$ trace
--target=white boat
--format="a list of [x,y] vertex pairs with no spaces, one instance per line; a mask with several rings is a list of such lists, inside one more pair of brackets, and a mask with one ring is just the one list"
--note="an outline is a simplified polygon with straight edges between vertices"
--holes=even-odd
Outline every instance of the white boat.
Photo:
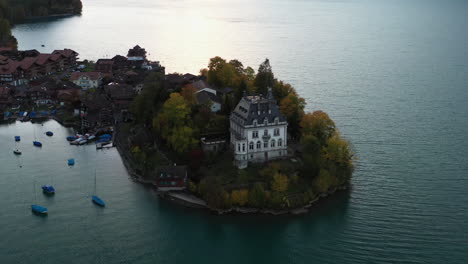
[[82,140],[78,142],[79,145],[83,145],[87,143],[87,140],[85,139]]
[[96,136],[92,135],[88,137],[88,140],[92,140],[96,138]]

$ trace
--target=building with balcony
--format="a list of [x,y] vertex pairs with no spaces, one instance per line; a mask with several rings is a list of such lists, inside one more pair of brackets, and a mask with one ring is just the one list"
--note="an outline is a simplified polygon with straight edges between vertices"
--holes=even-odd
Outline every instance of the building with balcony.
[[257,163],[277,159],[281,159],[288,155],[287,146],[287,128],[288,124],[284,115],[281,113],[277,104],[273,97],[270,89],[266,98],[261,96],[244,96],[230,115],[230,123],[231,145],[234,152],[234,162],[238,168],[246,168],[249,162],[253,162]]

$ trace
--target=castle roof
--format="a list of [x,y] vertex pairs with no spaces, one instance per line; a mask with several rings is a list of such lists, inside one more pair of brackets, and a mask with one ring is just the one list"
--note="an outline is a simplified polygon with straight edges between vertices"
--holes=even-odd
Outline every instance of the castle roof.
[[276,119],[280,122],[286,122],[286,118],[281,112],[275,100],[270,97],[266,98],[261,96],[244,96],[238,104],[232,113],[230,117],[241,121],[242,125],[246,126],[253,125],[255,120],[259,124],[264,123],[266,119],[270,123],[274,123]]

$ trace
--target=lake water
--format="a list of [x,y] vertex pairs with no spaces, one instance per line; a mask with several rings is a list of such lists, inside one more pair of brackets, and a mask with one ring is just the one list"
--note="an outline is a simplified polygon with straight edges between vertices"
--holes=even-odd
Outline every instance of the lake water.
[[[34,48],[45,52],[64,47],[75,49],[82,58],[95,59],[119,53],[125,55],[129,47],[139,43],[149,51],[152,60],[160,60],[169,72],[196,72],[207,64],[209,58],[218,55],[229,59],[236,58],[255,67],[269,56],[276,76],[293,84],[308,103],[307,110],[322,109],[330,114],[342,132],[353,144],[359,158],[350,191],[341,193],[314,206],[312,212],[305,216],[268,217],[264,216],[215,216],[203,211],[179,207],[158,199],[152,190],[130,180],[115,149],[95,152],[94,146],[70,147],[63,138],[70,132],[51,121],[42,125],[22,123],[0,127],[1,205],[0,254],[3,263],[207,263],[215,262],[234,263],[465,263],[468,258],[468,65],[468,2],[461,0],[341,0],[254,1],[200,0],[159,1],[147,0],[84,0],[83,16],[16,26],[13,31],[23,49]],[[29,207],[34,198],[34,178],[38,185],[51,182],[58,188],[56,197],[48,199],[38,192],[37,201],[49,207],[50,215],[46,218],[32,217]],[[98,192],[110,205],[104,209],[94,207],[88,197],[92,189],[95,165],[97,166]],[[19,160],[11,153],[15,134],[21,134],[23,155]],[[44,143],[43,149],[33,149],[34,130]],[[68,157],[76,157],[77,163],[72,169],[65,165]],[[42,134],[51,129],[57,134],[49,139]]]

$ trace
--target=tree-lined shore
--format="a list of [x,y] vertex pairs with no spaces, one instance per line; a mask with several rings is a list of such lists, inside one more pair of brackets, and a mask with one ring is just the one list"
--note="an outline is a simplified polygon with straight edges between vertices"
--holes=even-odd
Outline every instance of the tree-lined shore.
[[[196,90],[192,85],[168,88],[165,84],[163,76],[156,74],[148,76],[142,93],[135,98],[131,110],[136,120],[127,129],[145,130],[153,141],[143,145],[135,145],[132,149],[132,157],[140,172],[146,177],[150,178],[153,172],[162,163],[161,151],[173,162],[179,164],[188,164],[190,179],[188,185],[189,192],[205,200],[210,208],[222,210],[237,207],[258,208],[280,210],[304,207],[321,195],[349,185],[354,167],[353,163],[354,155],[349,143],[341,136],[332,119],[324,112],[319,110],[309,113],[304,112],[305,100],[299,96],[293,86],[275,78],[272,68],[268,59],[261,64],[256,72],[250,67],[246,67],[238,60],[226,60],[220,57],[211,58],[207,68],[201,70],[198,77],[217,89],[229,87],[234,91],[228,96],[224,96],[221,112],[216,113],[210,112],[210,106],[197,103]],[[291,157],[283,160],[273,161],[266,164],[250,164],[247,169],[237,169],[233,163],[233,158],[230,148],[214,154],[203,152],[200,148],[200,139],[204,134],[211,133],[229,135],[229,115],[243,96],[247,94],[267,96],[268,88],[272,88],[272,93],[288,123],[288,129]]]

